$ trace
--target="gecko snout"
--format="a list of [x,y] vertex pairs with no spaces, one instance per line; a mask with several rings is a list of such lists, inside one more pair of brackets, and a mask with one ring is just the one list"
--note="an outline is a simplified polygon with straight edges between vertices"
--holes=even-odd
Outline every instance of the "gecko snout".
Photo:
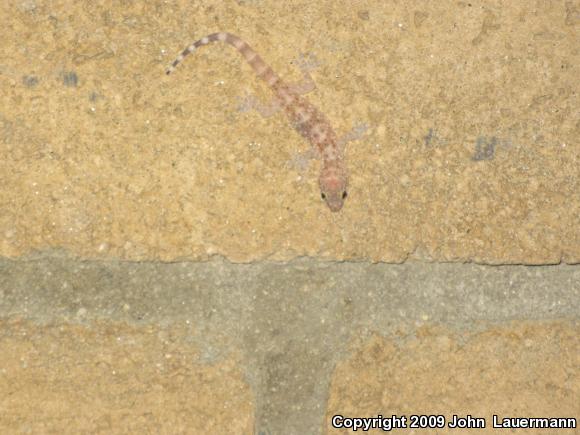
[[334,194],[329,195],[324,192],[321,193],[321,197],[327,204],[331,211],[336,212],[340,211],[344,205],[344,201],[348,195],[347,191],[343,191],[342,193],[338,192]]
[[323,171],[319,180],[321,192],[321,198],[324,200],[331,211],[336,212],[341,210],[348,195],[347,186],[347,181],[345,177],[341,177],[334,173],[334,171],[330,171],[330,173],[326,173]]

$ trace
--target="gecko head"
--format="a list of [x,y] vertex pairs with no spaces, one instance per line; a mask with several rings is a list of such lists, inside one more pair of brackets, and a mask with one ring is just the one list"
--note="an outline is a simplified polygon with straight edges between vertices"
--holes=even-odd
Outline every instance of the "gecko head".
[[319,179],[319,184],[322,198],[326,203],[332,212],[337,212],[341,210],[348,194],[347,189],[348,183],[348,179],[346,175],[346,171],[342,168],[335,165],[325,165],[321,171]]

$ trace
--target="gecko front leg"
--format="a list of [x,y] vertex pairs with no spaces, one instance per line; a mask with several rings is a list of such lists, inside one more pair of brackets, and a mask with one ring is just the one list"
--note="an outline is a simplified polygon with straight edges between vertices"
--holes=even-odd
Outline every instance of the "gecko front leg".
[[309,165],[312,160],[321,160],[321,154],[319,150],[315,147],[311,147],[304,151],[300,152],[294,155],[291,159],[287,161],[286,166],[294,169],[302,175],[307,171]]
[[340,137],[337,142],[338,147],[343,151],[347,143],[361,139],[369,128],[367,124],[362,123],[358,123],[349,131]]
[[[307,170],[309,165],[312,160],[321,160],[322,158],[319,148],[312,146],[307,150],[299,153],[292,158],[287,163],[287,165],[297,170],[301,173],[303,173]],[[365,123],[360,123],[355,125],[352,129],[343,135],[337,140],[337,144],[340,154],[344,154],[344,150],[347,143],[361,139],[369,127]]]

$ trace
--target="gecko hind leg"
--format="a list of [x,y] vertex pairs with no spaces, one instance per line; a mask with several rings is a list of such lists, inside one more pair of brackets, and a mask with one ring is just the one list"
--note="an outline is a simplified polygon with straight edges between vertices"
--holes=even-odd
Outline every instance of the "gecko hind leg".
[[288,86],[291,91],[297,94],[301,95],[306,94],[316,89],[316,85],[310,73],[320,66],[320,62],[312,55],[300,54],[298,58],[293,62],[297,64],[303,75],[303,79],[301,82],[291,83]]
[[[316,85],[310,73],[318,67],[321,63],[312,55],[300,54],[298,58],[294,61],[302,72],[303,78],[302,82],[291,83],[287,85],[291,92],[301,95],[309,93],[315,89]],[[245,112],[251,110],[256,110],[262,117],[266,118],[270,117],[279,111],[282,107],[281,103],[276,97],[268,103],[263,103],[255,95],[246,95],[242,97],[238,97],[238,111]]]
[[245,112],[252,110],[256,110],[262,117],[266,118],[270,117],[279,111],[283,107],[278,99],[274,99],[268,103],[264,103],[259,100],[256,96],[252,95],[247,95],[243,97],[238,97],[238,111]]

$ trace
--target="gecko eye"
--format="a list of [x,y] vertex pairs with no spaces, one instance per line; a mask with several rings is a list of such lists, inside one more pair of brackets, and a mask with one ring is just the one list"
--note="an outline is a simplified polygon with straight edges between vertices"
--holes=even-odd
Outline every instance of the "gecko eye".
[[348,195],[347,191],[344,191],[342,194],[342,199],[345,199]]
[[327,198],[326,197],[325,193],[321,193],[321,197],[323,200]]

